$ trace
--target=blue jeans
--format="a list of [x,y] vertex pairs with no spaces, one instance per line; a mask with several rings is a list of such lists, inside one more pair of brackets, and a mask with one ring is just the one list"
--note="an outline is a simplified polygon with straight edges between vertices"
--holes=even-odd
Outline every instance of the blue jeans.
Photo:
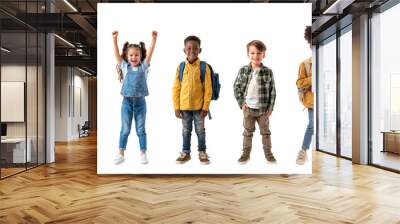
[[307,150],[310,148],[311,140],[312,142],[312,137],[314,129],[314,110],[309,108],[308,111],[308,121],[309,121],[306,129],[303,141],[302,148],[303,150]]
[[204,122],[205,119],[200,116],[200,111],[182,111],[183,117],[182,116],[183,132],[183,152],[190,153],[191,151],[191,140],[192,124],[194,120],[195,129],[198,139],[198,151],[201,151],[205,152],[206,150],[206,141],[205,137],[206,137]]
[[132,118],[134,118],[135,122],[136,133],[139,139],[140,151],[147,151],[147,144],[145,127],[146,113],[146,102],[144,98],[124,97],[122,102],[121,111],[121,122],[122,126],[120,132],[119,147],[121,150],[125,150],[126,148],[128,137],[130,133],[131,129],[132,122]]

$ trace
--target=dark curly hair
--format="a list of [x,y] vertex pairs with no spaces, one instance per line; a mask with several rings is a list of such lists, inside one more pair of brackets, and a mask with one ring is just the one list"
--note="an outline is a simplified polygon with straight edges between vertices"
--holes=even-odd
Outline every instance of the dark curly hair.
[[141,42],[138,44],[130,44],[129,42],[125,42],[123,46],[121,57],[126,61],[127,61],[127,53],[130,47],[131,48],[135,48],[140,50],[140,61],[142,62],[146,57],[146,52],[145,44],[142,42]]
[[190,36],[186,37],[184,41],[184,45],[186,46],[186,43],[190,41],[194,41],[198,43],[200,47],[201,43],[201,41],[199,37],[195,36],[191,35],[193,36]]
[[311,45],[312,43],[312,37],[311,26],[306,26],[304,33],[304,37],[307,42]]

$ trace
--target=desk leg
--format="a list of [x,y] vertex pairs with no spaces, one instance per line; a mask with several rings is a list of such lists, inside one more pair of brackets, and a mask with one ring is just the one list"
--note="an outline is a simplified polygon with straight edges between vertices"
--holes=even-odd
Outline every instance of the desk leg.
[[381,133],[383,134],[383,148],[381,152],[386,152],[386,134],[385,133]]

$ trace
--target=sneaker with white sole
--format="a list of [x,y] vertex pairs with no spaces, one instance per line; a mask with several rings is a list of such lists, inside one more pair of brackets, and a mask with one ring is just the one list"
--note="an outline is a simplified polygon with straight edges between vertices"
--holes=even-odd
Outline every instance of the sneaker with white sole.
[[119,154],[118,154],[114,160],[114,164],[117,165],[118,165],[124,162],[124,157]]
[[296,161],[296,164],[300,165],[304,165],[307,160],[308,160],[307,156],[307,152],[306,151],[302,149],[302,150],[299,151]]
[[141,152],[140,155],[140,160],[141,164],[148,164],[148,160],[147,157],[146,152]]
[[265,156],[266,159],[268,164],[276,164],[277,162],[273,154],[272,153],[271,151],[269,154],[268,152]]
[[247,163],[250,159],[250,155],[249,151],[243,151],[242,155],[241,156],[238,160],[239,164],[243,165]]
[[191,158],[190,153],[182,152],[181,152],[179,157],[176,159],[176,163],[179,164],[183,164],[190,160]]
[[200,151],[199,154],[199,159],[201,164],[204,165],[208,165],[210,163],[209,158],[209,157],[206,152],[202,151]]

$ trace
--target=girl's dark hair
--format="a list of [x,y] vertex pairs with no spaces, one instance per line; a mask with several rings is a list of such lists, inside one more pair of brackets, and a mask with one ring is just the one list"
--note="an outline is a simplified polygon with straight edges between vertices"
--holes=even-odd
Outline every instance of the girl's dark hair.
[[146,57],[146,52],[145,44],[142,42],[141,42],[138,44],[130,44],[129,42],[125,42],[123,46],[121,57],[126,61],[127,61],[127,53],[130,47],[131,48],[135,48],[140,50],[140,61],[142,62]]
[[307,42],[311,45],[312,43],[312,37],[311,26],[306,26],[304,33],[304,37]]

